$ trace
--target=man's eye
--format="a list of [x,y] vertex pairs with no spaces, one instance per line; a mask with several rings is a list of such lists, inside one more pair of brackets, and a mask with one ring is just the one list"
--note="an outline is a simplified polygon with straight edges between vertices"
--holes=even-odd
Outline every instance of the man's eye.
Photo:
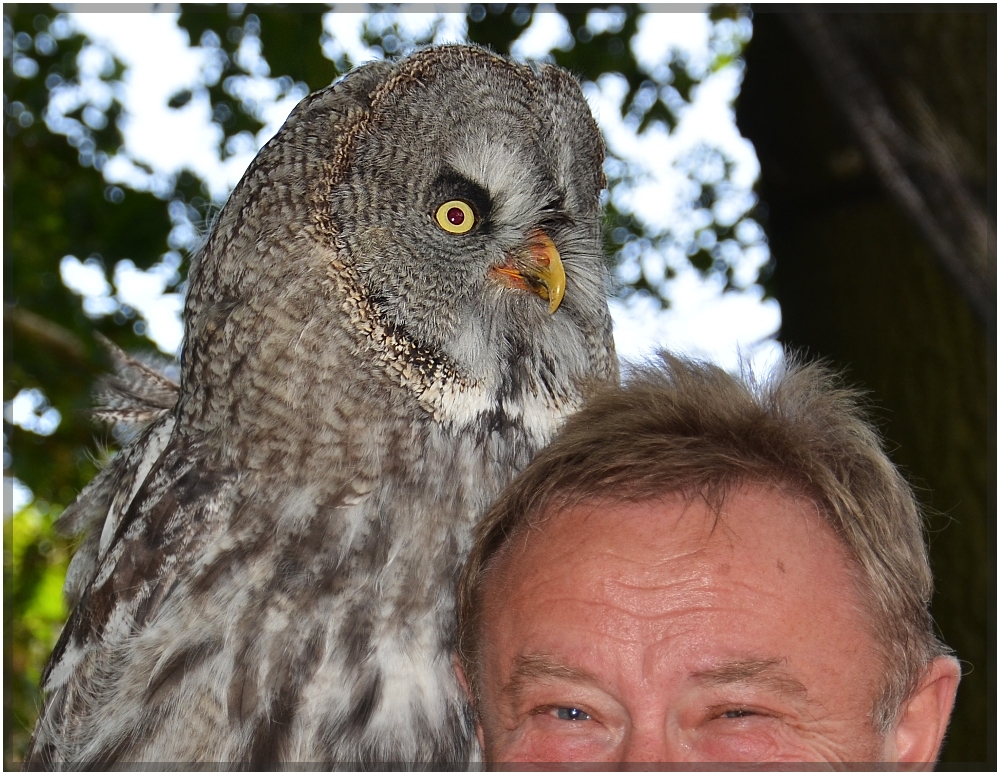
[[746,717],[756,715],[752,711],[745,709],[732,709],[724,712],[723,717],[733,719]]
[[590,715],[580,709],[573,707],[560,707],[555,709],[555,714],[560,720],[573,721],[585,721],[591,719]]

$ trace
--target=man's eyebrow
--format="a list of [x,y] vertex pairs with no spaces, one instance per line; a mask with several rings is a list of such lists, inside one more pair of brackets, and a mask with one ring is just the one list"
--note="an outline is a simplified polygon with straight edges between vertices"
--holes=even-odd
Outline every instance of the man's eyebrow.
[[592,675],[580,669],[567,666],[549,656],[543,654],[517,655],[514,661],[514,665],[509,678],[503,689],[504,694],[516,696],[520,694],[533,679],[555,679],[581,682],[594,683],[596,679]]
[[799,681],[790,675],[782,666],[782,660],[774,659],[747,659],[726,662],[712,668],[695,672],[692,677],[699,682],[714,686],[724,686],[738,683],[758,686],[786,695],[796,695],[804,698],[807,693],[806,687]]

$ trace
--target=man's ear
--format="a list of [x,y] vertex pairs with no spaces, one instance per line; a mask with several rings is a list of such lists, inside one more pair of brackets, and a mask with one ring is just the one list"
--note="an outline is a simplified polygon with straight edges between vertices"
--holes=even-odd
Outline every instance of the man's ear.
[[482,751],[485,751],[484,738],[483,731],[479,719],[479,714],[476,705],[476,699],[471,689],[470,684],[457,654],[452,654],[452,660],[453,668],[457,678],[472,708],[475,719],[476,733]]
[[458,654],[452,653],[452,663],[455,674],[470,704],[474,704],[474,698],[471,691],[469,682],[463,668]]
[[958,661],[951,656],[939,656],[929,665],[916,690],[904,704],[892,734],[895,754],[894,761],[933,763],[937,760],[953,707],[961,673]]

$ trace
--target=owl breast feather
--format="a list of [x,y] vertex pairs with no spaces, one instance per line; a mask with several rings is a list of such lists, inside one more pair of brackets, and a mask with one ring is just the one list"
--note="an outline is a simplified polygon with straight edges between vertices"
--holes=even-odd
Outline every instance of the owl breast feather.
[[[465,762],[478,756],[465,702],[452,672],[454,580],[469,546],[472,526],[494,497],[539,448],[538,434],[523,427],[537,406],[497,421],[496,412],[472,412],[465,427],[424,412],[407,422],[382,406],[364,406],[365,440],[342,444],[358,456],[352,463],[312,448],[324,474],[277,484],[271,477],[234,469],[221,446],[178,431],[171,413],[156,420],[102,473],[105,521],[92,527],[101,542],[75,561],[77,577],[90,576],[80,609],[90,617],[69,623],[62,652],[47,676],[50,710],[46,722],[73,724],[75,745],[50,752],[63,761],[152,761]],[[199,724],[192,730],[185,721],[191,708],[199,708]],[[80,500],[99,513],[101,497]],[[554,411],[547,421],[552,428],[560,419]],[[152,570],[153,578],[129,582]]]

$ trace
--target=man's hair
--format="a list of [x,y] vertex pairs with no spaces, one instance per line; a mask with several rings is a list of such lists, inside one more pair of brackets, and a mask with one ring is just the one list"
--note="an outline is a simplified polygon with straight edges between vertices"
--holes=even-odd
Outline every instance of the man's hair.
[[704,498],[717,509],[732,489],[748,485],[773,486],[809,499],[843,544],[854,566],[850,568],[887,672],[872,709],[872,720],[879,733],[891,731],[899,711],[934,658],[951,651],[937,639],[928,607],[933,585],[924,539],[922,514],[907,483],[884,453],[880,438],[859,407],[860,393],[843,387],[824,365],[801,365],[788,356],[784,367],[763,380],[734,377],[718,367],[662,353],[658,364],[631,367],[623,385],[598,388],[580,412],[570,418],[555,440],[506,489],[478,527],[474,546],[460,579],[458,591],[458,654],[477,704],[479,684],[482,585],[491,565],[512,537],[579,502],[645,502],[674,494]]

